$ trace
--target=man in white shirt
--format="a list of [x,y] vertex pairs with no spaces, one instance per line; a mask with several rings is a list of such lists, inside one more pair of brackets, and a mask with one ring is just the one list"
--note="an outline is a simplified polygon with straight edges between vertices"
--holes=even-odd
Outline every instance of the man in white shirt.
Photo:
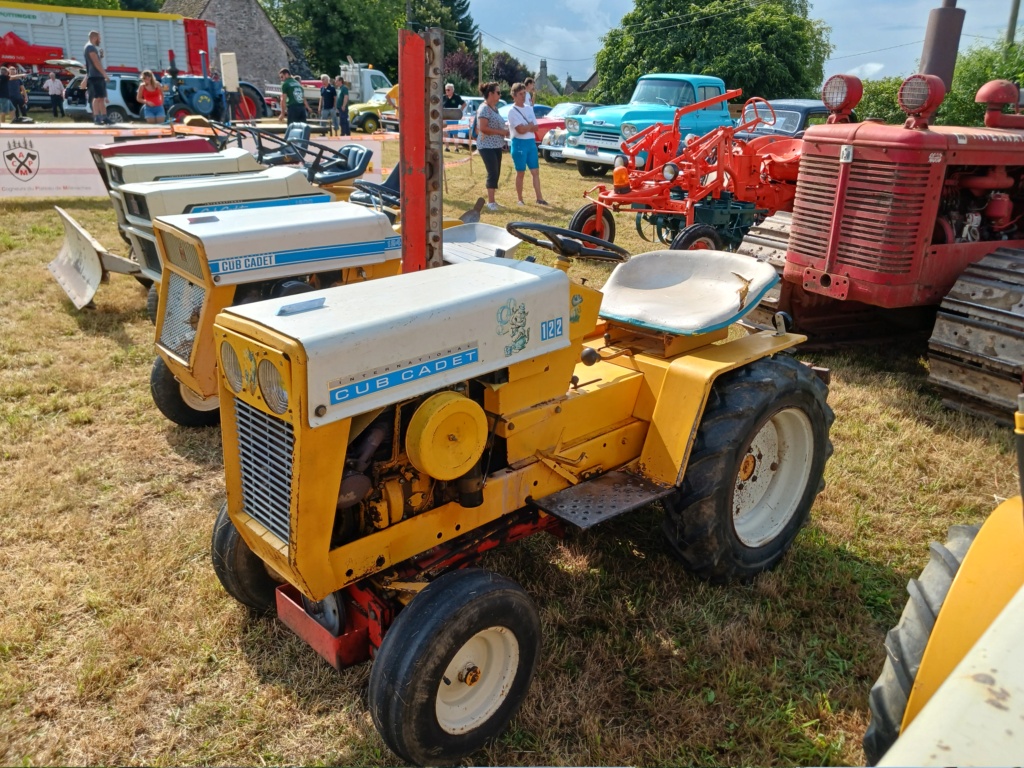
[[515,83],[511,90],[514,102],[508,114],[508,120],[511,138],[511,153],[516,172],[515,184],[519,205],[525,205],[523,198],[523,182],[526,169],[530,168],[537,204],[544,206],[549,205],[543,198],[541,191],[536,140],[536,118],[532,107],[526,104],[527,88],[523,83]]
[[51,104],[54,118],[58,117],[58,110],[60,118],[65,116],[63,104],[64,102],[64,85],[56,76],[55,72],[50,72],[48,80],[45,81],[44,88],[50,97]]

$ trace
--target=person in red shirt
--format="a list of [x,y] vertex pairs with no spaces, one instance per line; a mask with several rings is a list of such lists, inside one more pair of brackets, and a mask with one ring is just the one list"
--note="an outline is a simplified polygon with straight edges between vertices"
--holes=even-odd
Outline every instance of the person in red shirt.
[[165,118],[164,101],[164,91],[161,83],[157,81],[152,71],[146,69],[142,74],[142,80],[137,93],[137,98],[143,105],[143,115],[147,123],[154,124],[164,122]]

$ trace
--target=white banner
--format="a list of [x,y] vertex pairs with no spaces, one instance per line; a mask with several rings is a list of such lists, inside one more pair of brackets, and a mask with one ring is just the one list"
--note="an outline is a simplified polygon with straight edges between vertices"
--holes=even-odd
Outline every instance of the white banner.
[[31,129],[5,126],[0,132],[0,151],[3,160],[0,170],[0,194],[6,197],[51,197],[107,196],[107,192],[89,151],[92,146],[109,143],[120,137],[153,138],[170,134],[167,128],[129,129]]
[[[154,138],[171,135],[167,126],[131,129],[41,128],[4,127],[0,131],[0,151],[3,160],[0,170],[0,193],[5,197],[59,197],[107,196],[107,192],[89,151],[92,146],[109,143],[118,138]],[[318,137],[314,141],[335,148],[348,143],[361,143],[373,151],[371,167],[363,177],[367,181],[382,183],[381,164],[383,141],[370,137],[353,139]],[[243,146],[255,152],[255,144],[247,140]]]

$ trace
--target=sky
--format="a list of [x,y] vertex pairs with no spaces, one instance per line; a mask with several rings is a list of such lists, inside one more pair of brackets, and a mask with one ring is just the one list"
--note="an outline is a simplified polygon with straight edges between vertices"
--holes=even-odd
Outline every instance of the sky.
[[[548,61],[548,72],[564,82],[568,73],[576,80],[585,80],[594,70],[594,54],[601,49],[601,37],[619,24],[623,15],[633,8],[633,0],[515,0],[514,4],[494,0],[471,0],[470,10],[474,20],[483,33],[484,46],[490,50],[506,50],[535,72],[542,57]],[[825,77],[840,73],[850,73],[864,78],[910,75],[917,69],[929,11],[943,4],[938,0],[811,0],[810,17],[824,21],[831,29],[830,40],[834,49],[825,67]],[[962,51],[974,44],[987,44],[1004,37],[1012,0],[958,0],[957,6],[966,11],[961,46]],[[739,5],[757,0],[725,0]],[[1018,20],[1024,24],[1024,11]],[[1017,40],[1024,40],[1024,29]]]

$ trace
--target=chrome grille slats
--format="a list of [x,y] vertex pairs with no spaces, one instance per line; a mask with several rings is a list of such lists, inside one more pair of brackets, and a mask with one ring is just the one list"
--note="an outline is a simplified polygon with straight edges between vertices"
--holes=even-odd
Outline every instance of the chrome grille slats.
[[[916,257],[915,248],[920,240],[931,170],[929,166],[855,158],[852,164],[845,198],[841,207],[840,236],[836,257],[836,265],[888,274],[906,274],[913,269]],[[790,251],[805,258],[825,260],[831,222],[837,213],[836,193],[840,166],[838,157],[804,155],[801,161],[790,243]]]
[[294,431],[291,424],[263,412],[235,397],[234,401],[237,429],[237,443],[240,459],[243,511],[286,543],[290,540],[290,525],[292,473],[294,451]]
[[188,365],[196,336],[196,331],[206,292],[203,286],[193,283],[177,273],[168,271],[167,298],[159,342],[164,349]]
[[158,236],[162,238],[165,253],[172,264],[188,272],[199,280],[203,280],[203,273],[198,252],[195,245],[176,236],[164,230],[159,230]]

